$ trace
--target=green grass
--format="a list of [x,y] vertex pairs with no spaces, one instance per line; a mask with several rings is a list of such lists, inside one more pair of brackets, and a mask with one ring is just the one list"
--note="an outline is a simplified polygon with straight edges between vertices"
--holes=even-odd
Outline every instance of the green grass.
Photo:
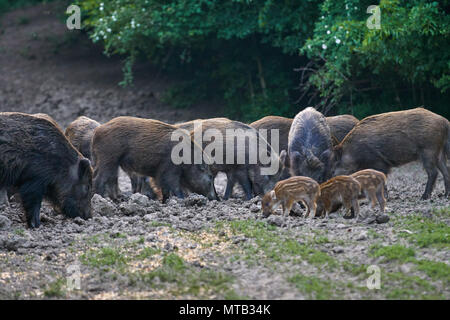
[[203,297],[207,292],[221,296],[226,299],[235,299],[239,297],[234,291],[230,289],[230,285],[234,281],[233,277],[225,273],[206,268],[197,269],[185,263],[181,257],[174,253],[164,255],[161,266],[149,272],[141,273],[134,273],[129,275],[133,283],[143,283],[152,287],[159,288],[165,287],[169,289],[168,291],[177,296],[186,294],[193,295],[197,297]]
[[[232,221],[228,223],[219,222],[215,228],[222,229],[226,226],[230,228],[232,233],[236,235],[243,235],[254,240],[254,245],[245,243],[243,248],[246,254],[246,260],[253,261],[262,254],[268,259],[269,264],[275,262],[288,262],[286,261],[298,262],[304,260],[320,268],[333,268],[337,266],[336,260],[324,252],[312,248],[312,245],[308,243],[300,243],[295,239],[290,238],[288,234],[280,235],[279,231],[276,227],[263,222],[251,220],[242,220],[238,221]],[[326,243],[330,241],[325,237],[316,237],[314,241],[321,243]]]
[[80,256],[81,262],[87,265],[95,267],[114,266],[118,267],[125,266],[127,262],[126,257],[121,253],[120,249],[111,247],[100,248],[102,249],[89,250]]
[[44,296],[50,298],[61,298],[65,296],[65,292],[64,287],[65,281],[62,277],[48,284],[45,290],[44,291]]
[[415,256],[415,252],[413,248],[408,248],[404,246],[400,245],[384,246],[374,245],[369,249],[369,254],[374,257],[379,257],[383,256],[383,262],[388,262],[397,260],[401,262],[411,261],[410,257],[411,258]]
[[[381,290],[386,291],[386,298],[389,299],[401,300],[412,299],[446,299],[443,295],[439,293],[435,287],[427,281],[417,276],[412,276],[406,275],[400,272],[391,272],[382,274],[381,281]],[[389,286],[385,286],[384,283],[389,283]]]
[[395,222],[397,229],[406,229],[412,232],[412,234],[405,232],[398,232],[399,236],[406,238],[421,247],[431,247],[442,248],[450,246],[450,227],[445,222],[435,221],[437,217],[450,216],[450,208],[445,208],[440,210],[435,210],[433,213],[433,217],[429,218],[417,214],[395,219]]

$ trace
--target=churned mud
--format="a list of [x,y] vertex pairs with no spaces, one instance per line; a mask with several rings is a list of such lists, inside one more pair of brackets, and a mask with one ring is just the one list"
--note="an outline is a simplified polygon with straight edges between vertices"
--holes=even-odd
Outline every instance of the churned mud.
[[[399,299],[422,298],[450,299],[449,234],[450,202],[442,196],[443,182],[439,180],[431,200],[423,201],[419,199],[425,184],[425,175],[419,164],[411,164],[395,170],[388,180],[390,198],[387,211],[389,221],[374,221],[375,213],[363,202],[362,213],[367,216],[365,220],[344,219],[341,213],[332,214],[331,219],[304,219],[302,208],[286,219],[278,214],[262,219],[259,198],[243,201],[237,198],[226,201],[209,201],[201,195],[191,195],[184,200],[172,198],[165,204],[150,200],[144,196],[130,193],[128,179],[123,175],[119,181],[124,194],[124,201],[116,203],[96,195],[93,199],[94,217],[87,221],[78,218],[74,220],[57,215],[46,205],[42,211],[42,226],[37,230],[28,230],[23,219],[23,212],[18,204],[13,202],[10,208],[2,209],[0,216],[0,298],[84,298],[88,299],[173,298],[328,299],[392,298]],[[370,275],[366,269],[373,264],[380,269],[380,289],[368,289],[367,280]],[[221,175],[216,181],[219,191],[225,181]],[[74,279],[79,279],[79,289],[73,288],[77,283]]]
[[[243,202],[239,189],[235,190],[235,198],[225,201],[209,201],[200,195],[191,195],[185,199],[171,199],[165,204],[131,193],[128,177],[121,175],[120,186],[124,196],[121,202],[114,202],[96,195],[92,200],[94,214],[92,220],[69,219],[57,214],[45,203],[41,211],[42,226],[36,230],[27,230],[23,211],[18,202],[12,201],[10,207],[0,208],[0,299],[152,299],[175,298],[238,299],[395,299],[450,298],[449,234],[450,228],[450,201],[443,196],[443,182],[440,176],[431,200],[420,201],[427,177],[419,164],[413,163],[394,170],[388,178],[389,197],[385,216],[374,216],[380,213],[362,202],[364,220],[344,219],[341,212],[332,214],[330,219],[304,219],[302,208],[295,208],[296,214],[285,218],[279,215],[261,218],[259,197]],[[222,116],[220,106],[205,103],[196,109],[176,110],[163,103],[162,94],[174,81],[147,66],[136,66],[146,70],[136,78],[134,87],[123,89],[117,86],[122,76],[119,58],[107,59],[83,34],[80,38],[69,33],[56,15],[65,11],[57,4],[46,4],[16,11],[0,17],[0,111],[44,112],[50,114],[63,126],[82,114],[104,123],[117,115],[131,115],[157,119],[173,123],[190,119]],[[222,174],[215,180],[219,194],[223,194],[226,178]]]

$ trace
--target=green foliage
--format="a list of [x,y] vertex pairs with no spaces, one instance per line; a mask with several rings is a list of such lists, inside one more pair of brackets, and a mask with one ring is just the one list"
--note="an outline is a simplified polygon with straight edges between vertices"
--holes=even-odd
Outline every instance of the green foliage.
[[[437,1],[415,0],[411,1],[381,0],[381,29],[368,29],[366,25],[368,6],[374,3],[368,0],[323,1],[303,0],[278,1],[274,0],[242,0],[226,1],[214,0],[172,1],[152,0],[77,0],[82,9],[84,28],[88,30],[92,41],[103,44],[107,55],[117,54],[124,57],[124,79],[120,85],[132,84],[133,65],[137,59],[147,59],[183,81],[163,95],[165,101],[181,108],[191,107],[201,100],[223,99],[228,105],[226,116],[250,121],[268,114],[294,116],[302,106],[313,104],[327,112],[333,107],[337,113],[354,113],[360,117],[380,112],[408,108],[424,104],[427,108],[449,116],[447,105],[450,83],[450,17],[446,12],[450,1]],[[299,91],[298,85],[300,74],[292,70],[302,66],[308,66]]]
[[[308,79],[308,84],[319,92],[322,99],[321,104],[336,104],[341,107],[352,104],[355,111],[358,107],[369,108],[358,113],[365,115],[388,111],[393,108],[408,108],[423,104],[432,109],[436,108],[448,116],[450,111],[440,108],[440,104],[447,104],[449,95],[450,27],[450,17],[447,12],[450,1],[433,1],[415,0],[411,1],[389,0],[381,0],[379,4],[381,15],[381,29],[369,29],[365,23],[369,16],[365,9],[374,2],[367,0],[347,0],[343,3],[331,0],[324,0],[321,7],[321,16],[315,26],[314,36],[306,42],[301,51],[316,63],[316,69]],[[384,110],[374,110],[370,107],[374,104],[384,104]]]
[[318,2],[310,0],[306,1],[296,0],[289,1],[263,0],[250,1],[246,0],[227,1],[211,0],[182,1],[138,0],[134,1],[122,0],[107,1],[97,0],[79,0],[82,9],[84,27],[89,30],[91,39],[95,42],[103,43],[106,53],[126,56],[124,86],[131,83],[132,65],[137,58],[145,58],[169,72],[184,80],[182,84],[171,89],[164,97],[167,102],[172,102],[179,107],[190,107],[202,99],[220,98],[225,99],[229,106],[228,116],[249,120],[253,120],[267,113],[290,115],[296,114],[296,109],[292,101],[292,91],[296,84],[295,74],[291,70],[301,62],[297,51],[312,32],[315,19],[318,13]]

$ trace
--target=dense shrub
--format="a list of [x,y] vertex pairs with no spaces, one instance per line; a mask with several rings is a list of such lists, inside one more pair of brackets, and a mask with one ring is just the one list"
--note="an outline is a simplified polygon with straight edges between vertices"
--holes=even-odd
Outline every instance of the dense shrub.
[[366,22],[369,16],[366,8],[374,2],[367,0],[324,1],[306,0],[235,0],[231,1],[211,0],[110,0],[78,0],[83,10],[83,22],[93,41],[103,43],[107,54],[118,54],[125,57],[123,86],[132,83],[132,66],[137,59],[148,59],[184,81],[167,92],[163,98],[179,107],[190,107],[200,99],[224,99],[228,105],[228,115],[239,119],[252,120],[268,113],[291,116],[306,105],[316,105],[326,112],[352,112],[361,117],[369,114],[425,104],[430,109],[447,115],[450,81],[449,1],[401,0],[380,0],[381,29],[367,29]]

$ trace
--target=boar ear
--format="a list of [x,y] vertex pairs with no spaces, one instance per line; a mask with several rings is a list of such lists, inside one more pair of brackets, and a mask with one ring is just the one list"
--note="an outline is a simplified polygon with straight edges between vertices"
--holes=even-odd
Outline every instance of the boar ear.
[[78,177],[80,180],[88,178],[91,176],[91,165],[89,160],[85,158],[84,158],[80,160],[78,170]]
[[270,197],[273,199],[271,200],[276,200],[276,195],[274,190],[270,191]]
[[283,166],[288,167],[290,166],[289,161],[289,157],[286,151],[287,150],[282,150],[280,154],[280,160]]

